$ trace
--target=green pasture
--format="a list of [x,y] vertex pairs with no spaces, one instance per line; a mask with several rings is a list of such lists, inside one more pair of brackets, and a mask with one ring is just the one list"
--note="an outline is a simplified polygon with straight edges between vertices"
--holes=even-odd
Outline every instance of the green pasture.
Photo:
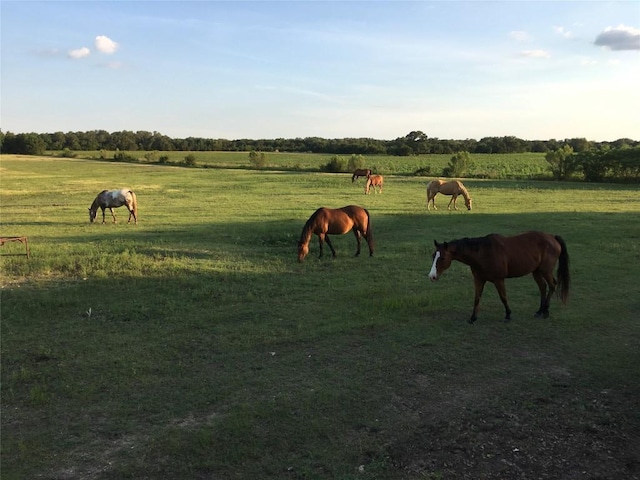
[[[472,154],[473,165],[469,172],[469,177],[495,179],[507,179],[520,178],[531,179],[550,178],[551,176],[544,153],[520,153],[516,154]],[[168,164],[183,164],[187,156],[193,157],[196,168],[238,168],[253,169],[248,152],[148,152],[139,151],[125,153],[138,163],[157,164],[161,157],[165,157],[164,162]],[[433,176],[440,176],[451,159],[452,154],[429,154],[404,157],[389,155],[363,155],[366,167],[379,174],[388,175],[413,175],[416,171],[427,168]],[[293,171],[318,171],[335,156],[342,158],[347,162],[352,155],[319,154],[284,152],[264,152],[264,170]],[[112,160],[116,151],[102,151],[82,151],[76,153],[79,158]],[[50,155],[60,155],[62,152],[49,152]]]
[[[364,181],[352,183],[350,175],[311,172],[323,158],[301,155],[286,167],[252,171],[245,152],[236,164],[210,164],[210,169],[46,157],[0,156],[0,235],[29,237],[32,258],[25,258],[21,244],[8,243],[1,247],[2,479],[279,479],[636,478],[640,469],[640,196],[638,186],[499,179],[463,179],[473,198],[474,211],[446,211],[447,197],[436,196],[437,211],[426,212],[425,177],[410,176],[406,167],[385,170],[384,193],[364,195]],[[492,285],[486,285],[477,324],[467,325],[473,302],[473,283],[468,267],[455,263],[436,284],[428,281],[433,242],[492,233],[515,234],[533,228],[563,236],[570,254],[572,283],[568,305],[552,300],[550,319],[533,319],[539,295],[532,277],[506,280],[513,320],[504,324],[502,306]],[[305,221],[319,206],[338,207],[355,203],[370,210],[376,244],[375,256],[354,258],[355,240],[351,234],[333,238],[338,257],[319,259],[316,237],[305,263],[296,262],[296,244]],[[139,225],[128,225],[126,209],[115,209],[119,223],[89,224],[87,209],[99,190],[131,186],[139,200]]]

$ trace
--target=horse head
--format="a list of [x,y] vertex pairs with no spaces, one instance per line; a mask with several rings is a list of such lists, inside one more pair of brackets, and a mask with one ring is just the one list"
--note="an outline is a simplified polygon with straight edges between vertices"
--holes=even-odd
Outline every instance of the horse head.
[[309,242],[298,241],[298,262],[302,262],[309,252]]
[[93,209],[89,208],[89,217],[90,223],[93,223],[95,221],[97,214],[97,209],[95,210],[91,210]]
[[433,263],[428,277],[433,281],[437,281],[439,277],[444,271],[450,267],[452,260],[452,253],[447,242],[440,244],[434,240],[434,244],[436,249],[432,256]]
[[470,212],[472,209],[472,199],[471,197],[467,197],[466,199],[465,197],[465,205]]

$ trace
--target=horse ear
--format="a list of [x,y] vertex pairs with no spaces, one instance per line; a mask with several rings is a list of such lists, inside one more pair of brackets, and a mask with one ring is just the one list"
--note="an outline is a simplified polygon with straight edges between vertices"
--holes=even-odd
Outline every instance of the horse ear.
[[439,248],[440,244],[438,244],[438,243],[434,238],[434,244],[436,248]]

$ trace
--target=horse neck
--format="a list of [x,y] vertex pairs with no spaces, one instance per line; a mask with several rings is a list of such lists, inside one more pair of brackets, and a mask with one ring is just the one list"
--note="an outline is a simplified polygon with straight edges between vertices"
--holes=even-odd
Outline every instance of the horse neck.
[[450,247],[453,247],[452,254],[452,258],[465,264],[471,266],[478,263],[478,258],[481,257],[480,252],[483,248],[482,238],[462,239],[450,242]]
[[459,182],[460,192],[461,194],[468,202],[469,198],[469,194],[466,188],[460,183]]
[[312,224],[313,226],[312,219],[313,221],[315,216],[308,220],[303,228],[299,242],[302,244],[308,244],[310,241],[313,234],[313,231]]
[[97,211],[97,210],[99,207],[98,197],[96,197],[90,207],[90,211],[93,211],[91,212]]

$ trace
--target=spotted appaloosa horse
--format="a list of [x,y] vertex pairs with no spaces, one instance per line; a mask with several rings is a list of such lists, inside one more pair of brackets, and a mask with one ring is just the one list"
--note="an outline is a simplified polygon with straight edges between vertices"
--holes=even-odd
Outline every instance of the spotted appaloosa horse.
[[129,218],[127,223],[130,223],[132,218],[137,225],[137,198],[135,193],[128,189],[121,189],[119,190],[104,190],[97,195],[89,209],[89,217],[91,224],[95,221],[99,207],[102,211],[103,219],[102,223],[105,223],[105,209],[109,209],[113,219],[113,223],[116,223],[116,218],[112,209],[117,207],[126,206],[129,212]]

